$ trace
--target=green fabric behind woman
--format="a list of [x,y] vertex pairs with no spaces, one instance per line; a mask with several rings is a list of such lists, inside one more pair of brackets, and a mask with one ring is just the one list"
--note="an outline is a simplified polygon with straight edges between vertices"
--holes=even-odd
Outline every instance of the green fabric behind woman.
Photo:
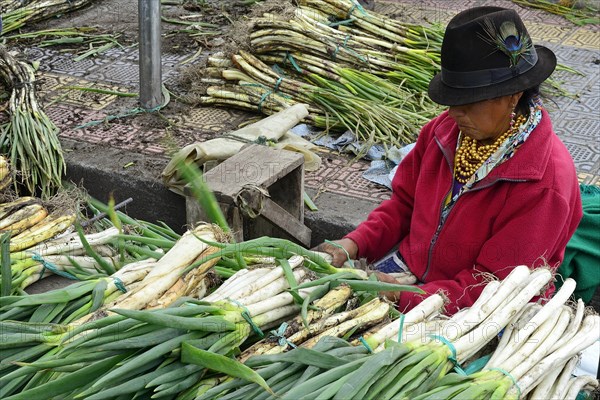
[[557,287],[561,286],[563,280],[569,277],[578,282],[574,297],[581,298],[586,304],[591,300],[597,287],[600,283],[600,187],[585,185],[580,185],[582,199],[583,217],[577,229],[567,245],[563,262],[558,269]]

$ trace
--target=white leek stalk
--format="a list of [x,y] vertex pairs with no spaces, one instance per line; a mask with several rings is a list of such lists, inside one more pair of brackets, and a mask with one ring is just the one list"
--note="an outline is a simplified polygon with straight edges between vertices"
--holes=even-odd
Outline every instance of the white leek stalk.
[[[429,296],[411,310],[404,315],[403,329],[406,329],[412,325],[424,321],[427,317],[440,311],[443,307],[445,302],[443,297],[439,294],[434,294]],[[400,319],[396,319],[383,327],[379,330],[371,335],[365,338],[368,344],[373,348],[377,348],[384,343],[386,339],[389,339],[397,341],[397,336],[400,329]]]
[[253,281],[270,272],[273,269],[270,267],[261,267],[263,268],[247,269],[243,269],[238,271],[228,279],[212,293],[204,298],[205,301],[213,302],[225,299],[235,293],[243,287],[245,286],[245,282]]
[[[567,360],[591,345],[598,340],[600,329],[600,316],[596,315],[587,315],[584,319],[578,333],[567,343],[561,348],[547,356],[539,362],[527,369],[525,374],[520,377],[515,376],[515,371],[512,372],[513,376],[517,379],[523,396],[529,393],[543,378],[547,372],[561,365]],[[516,388],[511,388],[512,396],[516,395]]]
[[526,336],[523,340],[520,336],[516,342],[517,350],[508,347],[502,350],[510,356],[504,361],[498,362],[497,366],[506,370],[512,371],[515,375],[520,376],[519,371],[527,365],[535,360],[539,360],[548,354],[548,351],[555,342],[564,332],[568,324],[570,316],[570,311],[562,310],[546,320],[543,324],[535,329],[531,336]]
[[513,293],[510,301],[507,305],[493,314],[471,332],[467,335],[463,336],[454,343],[456,349],[458,361],[463,362],[483,347],[489,341],[491,337],[496,336],[503,327],[507,325],[511,318],[535,296],[552,279],[552,274],[550,270],[545,269],[541,269],[531,280],[522,290],[515,294]]
[[594,377],[588,375],[584,375],[573,379],[570,381],[567,393],[563,398],[564,399],[575,400],[577,397],[580,391],[585,390],[583,391],[591,392],[598,389],[599,383]]
[[577,308],[574,316],[571,320],[569,326],[564,334],[561,338],[550,350],[551,353],[557,350],[570,340],[577,332],[579,329],[584,316],[585,306],[581,298],[577,302]]
[[514,332],[517,332],[524,327],[539,310],[542,306],[535,303],[528,303],[513,319],[505,328],[501,338],[492,356],[486,365],[489,368],[496,363],[497,359],[501,356],[505,357],[506,351],[506,347],[512,342],[518,340],[518,335],[513,335]]
[[465,324],[465,322],[470,324],[474,319],[474,314],[478,313],[481,306],[489,301],[496,293],[502,282],[503,281],[493,280],[486,284],[481,293],[472,306],[463,310],[453,316],[449,322],[449,324],[456,324],[460,326]]
[[[284,275],[283,267],[274,267],[270,272],[257,279],[241,279],[241,281],[236,281],[235,291],[231,286],[228,291],[229,295],[224,297],[221,293],[216,292],[204,299],[207,301],[218,301],[231,296],[233,293],[239,299],[244,298],[258,291]],[[304,259],[300,256],[293,256],[288,261],[292,269],[296,268],[303,264]]]
[[566,365],[563,369],[559,368],[555,368],[554,370],[548,372],[542,381],[538,384],[533,392],[529,396],[529,400],[544,400],[553,399],[556,397],[550,397],[553,391],[553,387],[556,382],[559,375],[562,375],[562,371],[566,368]]
[[[77,250],[83,249],[83,245],[77,233],[73,233],[64,237],[44,242],[32,248],[27,249],[25,253],[31,254],[36,253],[44,256],[58,254],[72,254]],[[106,244],[115,239],[119,234],[118,228],[112,227],[100,232],[84,235],[89,244],[93,247]]]
[[[272,296],[282,292],[290,287],[289,283],[283,275],[266,286],[261,288],[246,296],[236,295],[238,294],[231,295],[230,298],[237,300],[246,305],[252,304],[269,298]],[[297,282],[301,282],[303,278],[308,274],[305,268],[299,268],[293,271],[293,274]]]
[[164,256],[158,261],[153,269],[146,277],[143,282],[143,287],[135,292],[130,292],[109,307],[137,310],[142,309],[150,302],[154,299],[161,296],[179,279],[185,268],[190,265],[204,253],[210,247],[198,238],[199,237],[209,241],[215,241],[214,227],[210,225],[200,225],[192,231],[186,232]]
[[[552,393],[549,392],[547,398],[552,398],[563,399],[568,391],[569,386],[569,382],[571,378],[573,372],[577,366],[580,360],[580,356],[576,355],[569,360],[568,361],[560,373],[559,377],[555,382],[552,387]],[[540,396],[539,398],[540,400],[545,399]],[[532,396],[536,393],[534,392]],[[557,368],[557,370],[561,370]]]
[[536,329],[544,324],[545,320],[552,316],[557,316],[559,310],[569,298],[575,289],[575,281],[569,277],[560,289],[531,319],[524,328],[515,333],[518,337],[519,343],[512,343],[512,349],[505,349],[494,361],[493,365],[488,363],[489,367],[497,366],[503,363],[508,357],[512,355],[515,347],[526,341],[533,333]]

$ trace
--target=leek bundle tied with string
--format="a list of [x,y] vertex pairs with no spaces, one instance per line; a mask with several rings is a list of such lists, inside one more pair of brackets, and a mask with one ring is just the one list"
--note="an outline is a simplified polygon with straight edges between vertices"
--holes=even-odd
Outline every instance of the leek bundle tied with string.
[[3,258],[8,264],[6,271],[2,271],[2,281],[0,288],[7,295],[23,295],[26,288],[34,283],[51,275],[58,275],[73,280],[92,280],[112,275],[124,265],[149,258],[159,259],[173,246],[179,235],[166,227],[126,217],[121,213],[116,213],[108,206],[98,205],[110,214],[111,218],[101,218],[87,221],[85,232],[76,222],[76,212],[69,207],[71,194],[63,192],[46,202],[34,197],[20,197],[5,203],[0,203],[0,231],[10,234],[9,253]]
[[307,122],[319,127],[334,130],[350,129],[365,143],[401,146],[414,141],[421,126],[440,110],[425,94],[428,83],[439,68],[439,50],[443,32],[440,26],[426,27],[403,23],[366,10],[349,0],[318,0],[300,2],[291,19],[268,13],[250,20],[252,28],[248,38],[251,52],[241,49],[229,59],[215,55],[210,58],[205,79],[207,96],[200,99],[202,104],[218,104],[253,109],[266,114],[271,114],[298,103],[310,104]]
[[93,0],[3,0],[0,5],[2,10],[3,34],[19,29],[26,24],[44,20],[75,10],[90,4]]
[[[30,350],[42,345],[43,355],[31,363],[24,364],[19,368],[10,368],[0,378],[3,384],[0,392],[5,396],[13,394],[14,398],[35,398],[42,393],[43,384],[37,388],[31,383],[41,379],[60,393],[78,393],[90,399],[102,399],[140,391],[159,394],[176,393],[192,386],[201,375],[202,367],[185,364],[185,356],[179,361],[180,348],[183,342],[187,342],[195,348],[218,354],[230,354],[249,337],[298,312],[300,306],[295,304],[295,298],[276,280],[265,279],[265,289],[256,293],[242,294],[234,299],[216,301],[212,303],[189,300],[186,306],[148,311],[113,309],[117,314],[88,322],[72,329],[47,326],[45,333],[27,339],[32,343],[40,343]],[[74,383],[67,374],[65,384],[61,385],[61,375],[40,368],[74,365],[82,361],[79,355],[83,352],[87,353],[88,368],[105,371],[103,376],[87,376]],[[183,369],[171,379],[180,383],[175,388],[161,383],[152,384],[152,380],[173,371],[175,367]],[[298,291],[299,299],[303,299],[316,289],[311,288]],[[22,324],[10,328],[14,332],[24,333],[29,326]],[[296,268],[303,262],[300,256],[289,263]],[[14,346],[23,348],[27,343],[16,340]],[[115,341],[111,332],[120,332],[119,339]],[[127,378],[133,371],[136,375],[135,381]],[[105,384],[111,385],[111,389],[106,391]],[[302,273],[296,276],[302,283]],[[104,360],[114,354],[109,363]],[[60,343],[60,347],[48,349]],[[159,271],[155,265],[153,271]],[[66,382],[72,382],[70,387]]]
[[[445,300],[439,295],[430,296],[407,314],[366,334],[352,346],[342,340],[337,342],[330,337],[323,338],[310,350],[304,344],[283,354],[272,353],[273,346],[246,359],[245,366],[253,368],[270,390],[265,391],[264,386],[232,371],[230,380],[221,378],[201,380],[185,399],[295,399],[406,399],[433,400],[453,398],[470,399],[517,399],[531,391],[540,382],[547,385],[538,388],[531,398],[539,399],[556,398],[574,400],[580,389],[590,392],[599,384],[593,377],[570,378],[578,352],[598,340],[598,324],[600,319],[596,314],[584,317],[581,301],[574,315],[563,305],[573,291],[574,282],[570,281],[544,306],[528,302],[545,287],[553,276],[549,269],[530,270],[525,265],[516,268],[504,281],[491,281],[473,307],[464,310],[449,319],[439,315]],[[482,351],[487,343],[493,340],[504,327],[504,334],[493,354],[482,358],[489,363],[482,372],[475,372],[466,361]],[[220,372],[228,373],[211,365],[203,352],[195,352],[196,362]]]
[[0,77],[12,91],[9,101],[9,121],[0,127],[0,149],[9,156],[11,165],[19,172],[21,181],[27,190],[32,194],[39,191],[43,197],[47,197],[55,193],[62,185],[61,178],[66,169],[62,148],[58,139],[58,129],[41,108],[37,102],[35,90],[35,76],[33,68],[30,64],[18,60],[0,45]]

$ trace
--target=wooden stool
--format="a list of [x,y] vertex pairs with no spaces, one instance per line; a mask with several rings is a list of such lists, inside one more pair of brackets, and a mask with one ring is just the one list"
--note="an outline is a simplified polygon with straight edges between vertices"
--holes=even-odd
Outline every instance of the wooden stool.
[[[298,153],[253,144],[243,148],[239,153],[229,158],[203,175],[206,182],[213,192],[223,211],[237,242],[264,236],[278,237],[292,240],[305,246],[310,247],[311,230],[304,225],[304,203],[303,199],[304,187],[304,157]],[[206,216],[187,185],[184,190],[186,198],[186,218],[189,225],[206,220]]]

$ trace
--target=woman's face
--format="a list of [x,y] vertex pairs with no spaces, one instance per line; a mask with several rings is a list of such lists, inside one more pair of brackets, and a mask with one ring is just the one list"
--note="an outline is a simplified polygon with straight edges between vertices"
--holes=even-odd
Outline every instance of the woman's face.
[[522,94],[522,92],[515,94],[491,99],[459,106],[451,106],[449,109],[449,114],[456,122],[462,133],[484,144],[490,144],[508,129],[510,125],[511,113],[514,109]]

